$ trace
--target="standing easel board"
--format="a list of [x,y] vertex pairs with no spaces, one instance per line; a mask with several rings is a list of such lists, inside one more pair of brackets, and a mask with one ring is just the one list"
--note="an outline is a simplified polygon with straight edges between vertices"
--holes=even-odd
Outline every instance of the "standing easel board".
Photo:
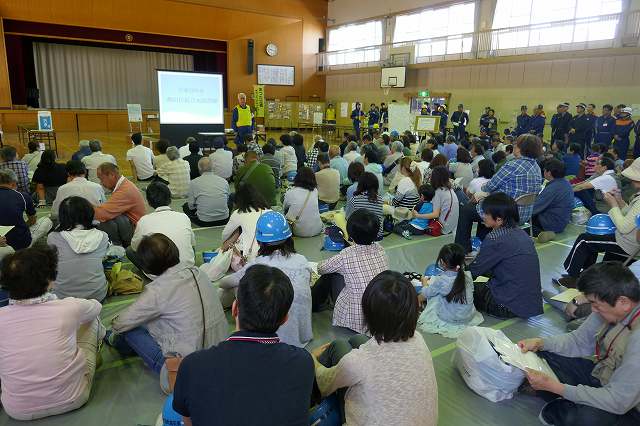
[[417,132],[439,132],[440,126],[440,116],[419,116],[421,115],[415,117],[414,130]]
[[388,128],[391,130],[396,130],[401,133],[407,130],[412,130],[415,125],[415,114],[411,113],[409,104],[391,103],[388,105],[389,123]]

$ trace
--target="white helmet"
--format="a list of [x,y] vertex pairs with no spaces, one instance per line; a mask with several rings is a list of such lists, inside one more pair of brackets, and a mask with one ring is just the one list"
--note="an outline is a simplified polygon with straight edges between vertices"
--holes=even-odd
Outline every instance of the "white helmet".
[[633,113],[633,109],[630,107],[626,107],[621,110],[622,113],[626,113],[631,115]]

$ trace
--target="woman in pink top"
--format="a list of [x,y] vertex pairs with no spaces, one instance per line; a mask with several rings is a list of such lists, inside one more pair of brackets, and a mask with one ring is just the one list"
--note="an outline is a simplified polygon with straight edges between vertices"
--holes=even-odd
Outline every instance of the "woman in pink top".
[[105,331],[98,318],[102,306],[98,301],[72,298],[59,299],[48,291],[56,278],[58,261],[56,251],[50,248],[27,248],[5,258],[2,269],[0,285],[10,293],[9,306],[0,309],[0,361],[1,401],[6,414],[18,420],[31,420],[64,413],[78,408],[85,404],[89,397],[95,371],[97,352]]

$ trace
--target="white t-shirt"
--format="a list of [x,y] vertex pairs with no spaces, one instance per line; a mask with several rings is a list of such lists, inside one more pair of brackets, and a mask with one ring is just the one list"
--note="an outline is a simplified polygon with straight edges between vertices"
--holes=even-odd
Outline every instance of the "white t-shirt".
[[476,192],[480,192],[483,185],[489,181],[490,180],[484,177],[478,177],[473,179],[472,179],[467,188],[467,192],[471,194],[475,194]]
[[154,175],[154,155],[151,149],[140,144],[128,150],[126,154],[126,159],[133,162],[139,179],[147,179]]
[[178,249],[180,258],[180,262],[190,266],[194,266],[195,257],[193,248],[195,245],[195,236],[191,226],[191,221],[184,213],[173,211],[167,206],[157,207],[155,211],[141,217],[136,226],[131,242],[132,249],[137,250],[139,244],[144,236],[156,233],[160,233],[165,235],[174,242]]
[[605,193],[617,188],[617,183],[614,177],[614,172],[611,170],[607,170],[603,175],[593,178],[590,182],[595,190],[600,190]]
[[117,162],[114,156],[109,154],[104,154],[100,151],[96,151],[98,152],[94,152],[90,155],[83,157],[81,161],[85,164],[88,172],[88,179],[93,182],[100,183],[100,182],[97,176],[97,169],[101,164],[109,162],[117,166]]
[[[182,159],[190,155],[191,154],[188,143],[179,148],[179,154]],[[203,154],[202,149],[201,150],[200,148],[198,153],[201,155]]]
[[430,163],[425,161],[421,161],[419,162],[415,162],[416,166],[420,171],[423,178],[423,181],[430,167]]

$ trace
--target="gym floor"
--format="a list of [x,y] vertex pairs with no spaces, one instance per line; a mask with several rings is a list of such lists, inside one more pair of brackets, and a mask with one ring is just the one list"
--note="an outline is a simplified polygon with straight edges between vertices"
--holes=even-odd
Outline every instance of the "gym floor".
[[[101,352],[101,361],[96,371],[91,398],[85,406],[73,412],[32,422],[33,425],[62,426],[80,426],[93,425],[131,426],[154,425],[165,398],[159,387],[158,378],[145,367],[140,359],[135,357],[123,358],[111,348],[104,346]],[[494,404],[469,390],[450,361],[455,349],[455,341],[436,335],[424,335],[432,355],[437,375],[439,403],[439,424],[447,426],[486,425],[513,425],[526,426],[539,424],[538,414],[543,402],[533,397],[516,395],[513,399]],[[422,272],[428,264],[433,263],[442,245],[453,241],[453,236],[431,237],[414,237],[411,241],[392,234],[382,242],[393,270]],[[525,321],[518,319],[502,321],[486,316],[482,326],[500,329],[514,341],[527,337],[551,335],[563,332],[566,324],[561,314],[545,304],[545,314]],[[555,241],[536,245],[540,259],[543,289],[550,286],[550,280],[563,272],[562,263],[577,235],[583,231],[583,227],[569,225],[565,233],[559,235]],[[331,326],[331,312],[313,313],[314,338],[308,346],[309,350],[341,337],[340,332]],[[196,263],[201,263],[201,251],[219,248],[221,241],[221,227],[215,228],[194,228],[196,235]],[[322,244],[321,237],[295,239],[296,249],[310,261],[319,261],[332,255],[320,249]],[[107,327],[114,316],[134,300],[136,296],[119,296],[106,299],[100,316]],[[2,411],[0,415],[0,426],[25,424],[11,419]],[[175,200],[173,207],[179,211],[184,200]],[[121,135],[109,139],[122,145]],[[234,324],[229,314],[229,331],[233,330]],[[62,151],[66,154],[72,148],[70,144]],[[38,216],[47,214],[47,210],[39,210]],[[126,150],[120,149],[119,162]],[[70,156],[63,154],[61,160]],[[107,147],[104,152],[113,152]]]

